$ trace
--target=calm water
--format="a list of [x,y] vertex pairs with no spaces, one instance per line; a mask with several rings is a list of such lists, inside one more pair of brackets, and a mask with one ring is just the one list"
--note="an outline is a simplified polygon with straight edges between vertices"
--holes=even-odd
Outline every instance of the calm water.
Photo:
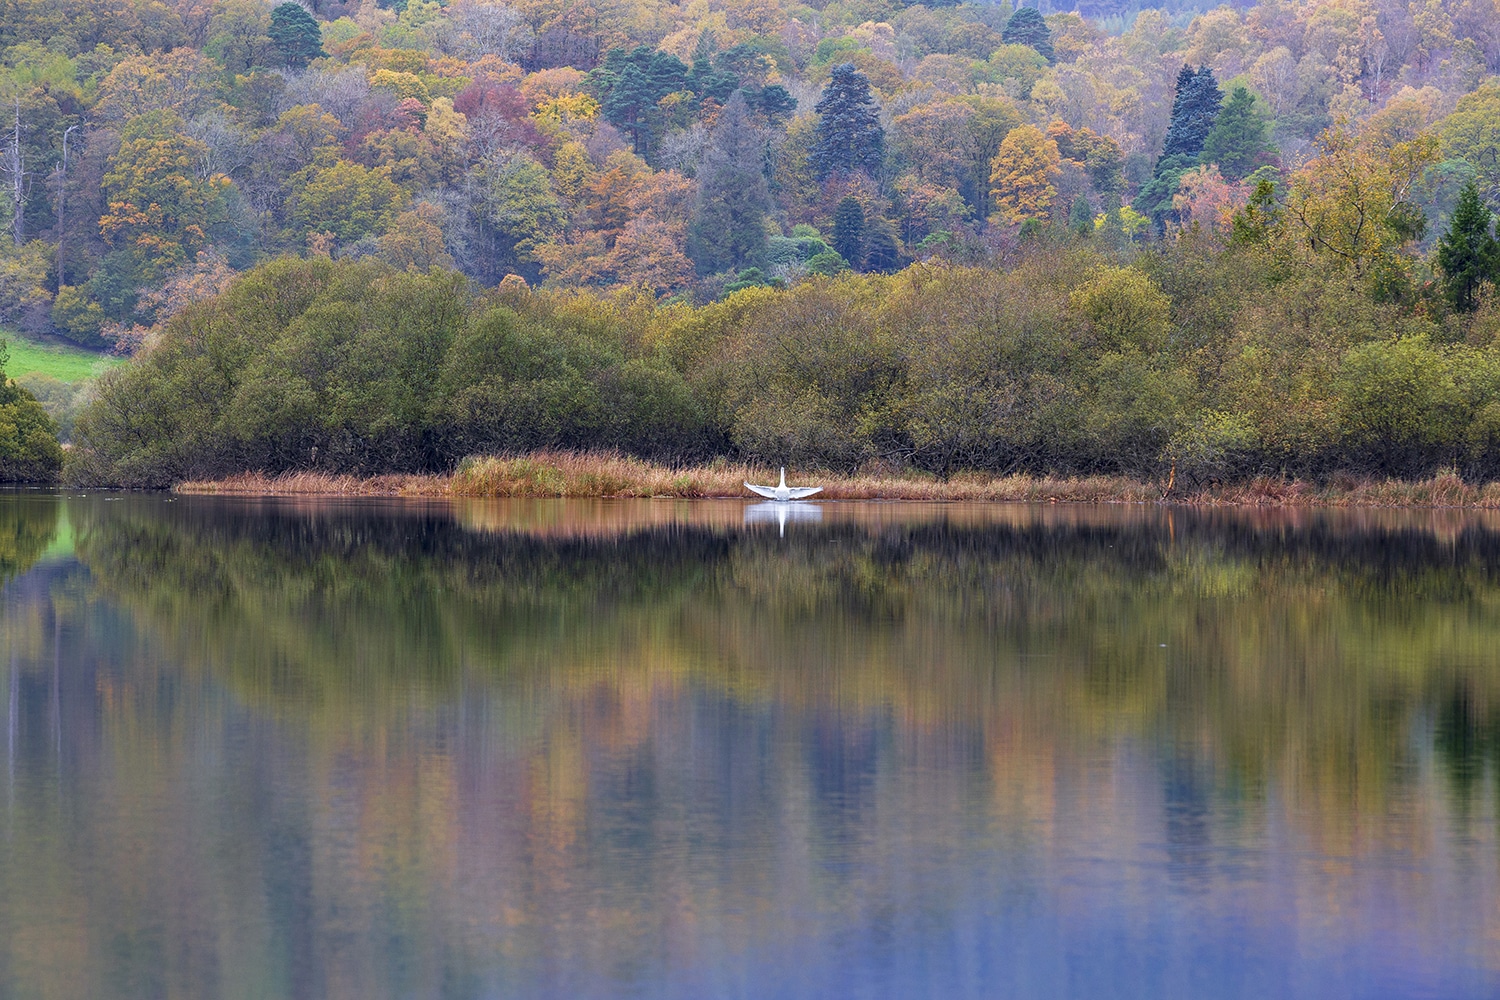
[[823,504],[780,524],[774,509],[733,502],[309,502],[0,494],[0,663],[8,699],[0,807],[0,998],[149,997],[1491,997],[1500,993],[1500,520],[1454,513],[1208,513],[1132,508]]

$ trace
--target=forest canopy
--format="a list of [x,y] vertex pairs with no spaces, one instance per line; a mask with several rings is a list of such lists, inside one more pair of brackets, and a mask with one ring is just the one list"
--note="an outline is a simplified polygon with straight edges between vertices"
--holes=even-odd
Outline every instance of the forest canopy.
[[[1173,4],[1137,11],[1109,0],[1053,13],[1001,4],[884,0],[567,3],[539,0],[8,0],[0,24],[0,86],[7,146],[0,160],[0,324],[128,352],[182,305],[224,288],[231,275],[283,254],[379,260],[401,269],[456,268],[482,287],[516,278],[557,288],[642,289],[657,297],[706,302],[749,284],[783,287],[844,269],[882,273],[931,258],[1002,265],[1021,239],[1049,225],[1132,247],[1192,226],[1223,231],[1267,181],[1272,205],[1307,220],[1299,194],[1342,135],[1378,134],[1380,147],[1350,150],[1352,168],[1383,177],[1380,153],[1410,155],[1391,203],[1404,222],[1413,288],[1442,273],[1429,258],[1469,182],[1489,210],[1499,210],[1500,16],[1493,0],[1312,0],[1199,10]],[[1328,252],[1367,254],[1327,238]]]
[[[0,325],[137,357],[103,382],[75,429],[77,475],[134,484],[243,467],[445,468],[469,451],[563,444],[685,458],[724,454],[954,469],[1324,471],[1341,466],[1404,475],[1447,465],[1489,476],[1500,405],[1491,377],[1500,263],[1492,216],[1500,206],[1500,17],[1495,0],[1271,0],[1248,7],[1128,9],[1105,0],[1064,12],[997,4],[885,0],[556,3],[551,0],[8,0],[0,24],[0,96],[7,109],[0,169]],[[254,295],[285,303],[298,287],[311,297],[284,315]]]

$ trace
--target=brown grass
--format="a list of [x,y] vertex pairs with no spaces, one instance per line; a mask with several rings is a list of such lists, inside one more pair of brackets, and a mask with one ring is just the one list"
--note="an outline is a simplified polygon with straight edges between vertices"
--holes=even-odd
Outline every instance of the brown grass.
[[272,476],[259,472],[248,472],[213,481],[186,481],[174,486],[176,493],[264,496],[400,496],[441,497],[448,496],[448,477],[425,475],[383,475],[371,477],[360,477],[301,471]]
[[[174,488],[179,493],[269,496],[381,496],[535,498],[678,498],[749,497],[743,482],[776,483],[778,470],[719,461],[695,467],[669,467],[615,454],[545,451],[517,457],[484,456],[465,460],[453,475],[385,475],[365,478],[306,472],[280,474],[244,473],[216,481],[188,481]],[[1357,507],[1463,507],[1500,509],[1500,483],[1470,484],[1449,471],[1418,482],[1336,476],[1326,484],[1262,477],[1238,484],[1164,494],[1165,485],[1117,477],[989,476],[967,473],[944,480],[921,473],[852,475],[805,471],[794,477],[794,482],[825,486],[818,499],[1001,502],[1166,502],[1201,505]]]

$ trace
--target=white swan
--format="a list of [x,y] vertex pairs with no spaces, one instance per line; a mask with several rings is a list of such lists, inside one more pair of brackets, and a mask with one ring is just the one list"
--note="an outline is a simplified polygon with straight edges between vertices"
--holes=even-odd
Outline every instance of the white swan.
[[822,491],[822,487],[789,487],[786,482],[785,470],[782,466],[779,485],[774,487],[753,485],[747,482],[743,485],[753,492],[765,498],[780,502],[802,499],[813,495]]

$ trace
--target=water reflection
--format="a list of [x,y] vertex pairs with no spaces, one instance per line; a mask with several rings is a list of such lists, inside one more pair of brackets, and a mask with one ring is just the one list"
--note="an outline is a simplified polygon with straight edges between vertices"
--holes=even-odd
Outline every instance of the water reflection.
[[8,787],[0,827],[0,996],[432,996],[1391,995],[1491,996],[1500,982],[1495,802],[1500,786],[1500,525],[1452,512],[1189,512],[1159,509],[828,503],[781,538],[746,503],[254,501],[19,497],[0,498],[0,543],[17,551],[4,597]]
[[780,538],[785,536],[785,526],[789,522],[821,523],[823,514],[822,505],[803,502],[772,502],[756,503],[746,506],[744,510],[744,522],[746,526],[763,523],[777,523]]

